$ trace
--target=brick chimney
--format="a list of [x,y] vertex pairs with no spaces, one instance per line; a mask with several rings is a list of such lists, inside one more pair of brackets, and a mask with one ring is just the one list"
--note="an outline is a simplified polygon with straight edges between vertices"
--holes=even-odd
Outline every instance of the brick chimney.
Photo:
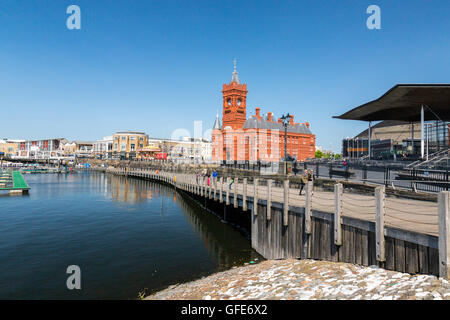
[[282,118],[278,118],[278,121],[277,122],[281,124],[283,123],[281,119]]
[[270,112],[269,111],[267,120],[270,122],[272,122],[272,112]]
[[260,108],[258,107],[256,107],[255,110],[257,119],[260,120],[261,120],[260,112]]
[[309,122],[306,122],[305,124],[308,129],[310,125]]
[[289,121],[289,123],[292,127],[294,124],[294,117],[292,114]]

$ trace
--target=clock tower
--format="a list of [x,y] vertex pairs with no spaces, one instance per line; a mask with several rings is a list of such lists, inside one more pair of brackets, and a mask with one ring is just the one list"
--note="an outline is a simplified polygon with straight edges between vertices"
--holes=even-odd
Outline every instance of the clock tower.
[[244,124],[246,120],[246,106],[247,84],[240,84],[240,83],[236,69],[236,60],[234,60],[234,69],[231,80],[229,84],[224,84],[222,92],[223,94],[223,128],[230,127],[235,130],[238,129],[242,129]]

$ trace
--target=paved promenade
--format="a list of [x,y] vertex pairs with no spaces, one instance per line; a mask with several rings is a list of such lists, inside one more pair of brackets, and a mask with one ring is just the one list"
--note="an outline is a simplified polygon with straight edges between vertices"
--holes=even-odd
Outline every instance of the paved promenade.
[[[424,201],[386,197],[386,207],[385,224],[389,226],[420,233],[438,236],[438,207],[436,202]],[[344,192],[343,199],[343,208],[342,215],[369,221],[375,221],[375,199],[374,195],[366,195]],[[319,191],[315,188],[312,198],[312,209],[320,211],[334,213],[334,192]],[[289,188],[289,205],[301,207],[305,207],[305,192],[299,196],[299,189]],[[272,194],[271,198],[272,202],[278,202],[283,203],[284,195],[284,191],[282,187],[272,186],[271,190]],[[267,200],[267,186],[258,186],[258,198]],[[243,194],[243,183],[238,183],[236,187],[238,194]],[[253,185],[247,187],[247,197],[253,197]],[[230,198],[234,193],[234,188],[232,184],[230,191]],[[224,183],[223,190],[226,190],[226,183]]]

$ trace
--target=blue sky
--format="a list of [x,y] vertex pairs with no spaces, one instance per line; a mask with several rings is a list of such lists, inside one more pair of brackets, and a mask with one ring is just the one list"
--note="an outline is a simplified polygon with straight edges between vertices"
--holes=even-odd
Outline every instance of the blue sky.
[[[169,1],[102,1],[62,0],[42,1],[0,0],[0,138],[38,138],[65,137],[69,139],[95,140],[119,130],[141,130],[153,137],[169,137],[176,128],[185,128],[192,132],[194,120],[204,120],[204,130],[213,125],[217,110],[221,110],[221,87],[231,77],[234,57],[238,60],[239,78],[248,85],[247,116],[253,114],[255,106],[261,107],[263,113],[271,111],[277,116],[289,112],[294,114],[297,122],[309,121],[317,139],[316,144],[340,152],[342,138],[354,135],[367,127],[366,123],[337,120],[330,117],[378,97],[397,83],[448,83],[450,72],[450,18],[450,2],[446,0],[432,0],[387,1],[381,0],[241,1]],[[66,7],[76,3],[81,9],[81,30],[67,30],[66,25]],[[381,8],[381,30],[370,30],[366,27],[367,7],[373,3]]]

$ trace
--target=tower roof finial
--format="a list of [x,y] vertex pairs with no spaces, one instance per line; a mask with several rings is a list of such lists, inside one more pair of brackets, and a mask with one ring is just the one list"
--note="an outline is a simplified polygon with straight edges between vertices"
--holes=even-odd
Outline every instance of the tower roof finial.
[[235,57],[233,61],[234,65],[234,70],[232,76],[231,82],[236,82],[237,84],[241,83],[239,81],[238,74],[236,69],[236,65],[237,61]]
[[221,130],[221,126],[220,123],[218,109],[217,111],[217,115],[213,126],[213,130]]

